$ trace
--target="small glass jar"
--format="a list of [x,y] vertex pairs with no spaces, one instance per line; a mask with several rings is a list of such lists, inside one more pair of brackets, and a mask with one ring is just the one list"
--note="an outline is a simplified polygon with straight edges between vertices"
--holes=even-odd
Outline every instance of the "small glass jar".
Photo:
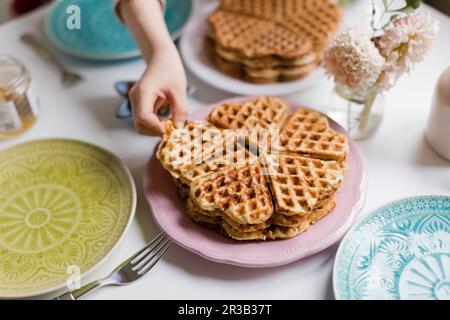
[[344,85],[336,84],[331,100],[328,112],[328,116],[344,127],[354,140],[363,140],[372,137],[381,124],[384,116],[384,110],[386,102],[385,94],[370,90],[363,92],[353,92]]
[[0,55],[0,139],[10,138],[22,134],[33,126],[37,119],[39,112],[39,102],[33,94],[31,88],[31,78],[29,72],[21,62],[7,55]]

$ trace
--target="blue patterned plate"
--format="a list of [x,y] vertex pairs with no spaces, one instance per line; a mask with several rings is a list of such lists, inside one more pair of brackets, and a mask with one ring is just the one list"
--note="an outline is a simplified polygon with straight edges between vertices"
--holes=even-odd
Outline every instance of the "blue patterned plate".
[[[61,0],[55,2],[50,9],[46,19],[45,27],[47,35],[56,47],[66,53],[77,57],[96,60],[114,60],[138,57],[140,52],[126,26],[122,24],[113,11],[111,0]],[[192,12],[192,0],[168,0],[165,18],[171,35],[174,40],[179,37]],[[79,7],[80,19],[80,29],[74,28],[76,20],[69,19],[76,13]]]
[[343,240],[337,253],[334,265],[333,280],[334,291],[336,299],[450,299],[450,197],[440,196],[424,196],[405,199],[386,205],[360,220],[348,233]]

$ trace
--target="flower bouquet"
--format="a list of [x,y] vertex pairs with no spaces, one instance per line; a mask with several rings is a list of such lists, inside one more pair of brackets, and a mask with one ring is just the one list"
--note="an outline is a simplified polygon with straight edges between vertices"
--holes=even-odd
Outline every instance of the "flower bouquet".
[[330,44],[324,52],[323,65],[328,74],[333,77],[336,84],[335,89],[335,102],[339,100],[339,104],[333,103],[329,112],[330,116],[343,124],[355,139],[364,139],[370,137],[381,123],[384,103],[384,93],[393,87],[401,76],[406,73],[410,73],[414,65],[424,59],[438,33],[439,28],[438,21],[428,13],[418,10],[421,0],[407,0],[401,8],[393,8],[394,0],[373,0],[370,20],[369,24],[373,34],[368,34],[357,28],[353,27],[339,34]]

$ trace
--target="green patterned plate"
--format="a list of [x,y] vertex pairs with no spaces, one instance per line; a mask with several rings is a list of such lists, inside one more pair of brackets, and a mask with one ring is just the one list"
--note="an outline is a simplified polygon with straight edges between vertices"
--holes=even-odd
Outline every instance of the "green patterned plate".
[[25,297],[45,293],[63,288],[67,282],[77,271],[84,274],[100,264],[119,243],[132,220],[136,205],[136,190],[131,174],[121,161],[111,153],[92,145],[77,141],[67,140],[41,140],[16,146],[0,153],[0,297]]

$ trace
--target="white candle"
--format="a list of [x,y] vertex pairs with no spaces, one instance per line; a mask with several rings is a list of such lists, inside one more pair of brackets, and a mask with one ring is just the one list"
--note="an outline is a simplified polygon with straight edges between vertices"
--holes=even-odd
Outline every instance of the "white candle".
[[448,67],[440,77],[436,86],[432,107],[426,131],[426,137],[433,149],[442,156],[450,160],[450,67]]

